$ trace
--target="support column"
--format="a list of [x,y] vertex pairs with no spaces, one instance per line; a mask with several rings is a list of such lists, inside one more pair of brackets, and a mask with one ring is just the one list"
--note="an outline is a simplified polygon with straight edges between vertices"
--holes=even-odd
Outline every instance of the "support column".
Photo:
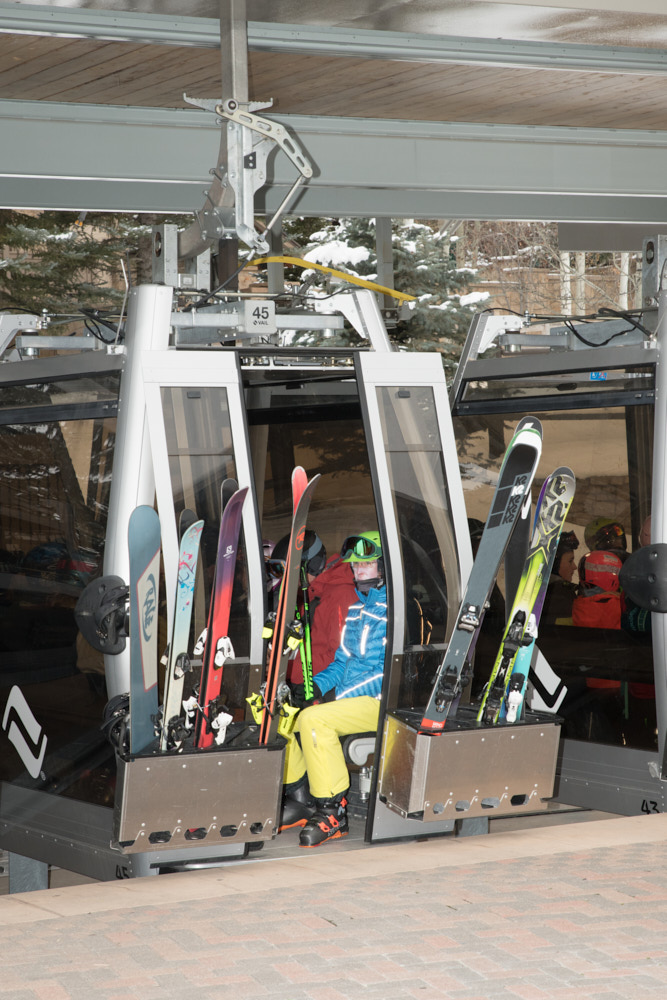
[[456,830],[457,836],[462,837],[485,835],[489,833],[489,819],[486,817],[472,817],[474,818],[456,820]]
[[[282,294],[285,288],[284,281],[284,264],[280,263],[270,263],[267,265],[268,275],[268,288],[269,294]],[[282,226],[279,221],[274,228],[269,231],[270,256],[280,256],[283,252],[283,239]]]
[[[392,235],[392,218],[376,218],[376,225],[377,282],[390,288],[395,288],[394,277]],[[396,302],[388,296],[383,295],[379,304],[382,309],[394,308]]]
[[572,314],[572,302],[571,271],[570,256],[569,252],[559,252],[560,289],[561,309],[562,313],[568,316]]
[[[656,367],[656,390],[654,418],[651,544],[667,542],[667,463],[665,457],[667,453],[667,362],[666,353],[667,291],[662,290],[659,279],[657,293],[659,308],[657,330],[658,363]],[[661,762],[661,777],[664,781],[667,770],[667,615],[654,613],[651,617],[655,682],[656,714],[658,733],[658,752]]]
[[247,103],[249,99],[248,74],[248,46],[246,0],[220,0],[221,79],[222,83],[222,101],[233,98],[242,103]]
[[38,861],[9,851],[8,858],[9,888],[10,894],[48,889],[48,883],[49,867],[47,863]]
[[239,241],[235,237],[217,240],[217,252],[212,259],[214,280],[213,287],[218,289],[224,282],[226,291],[237,291],[239,286],[239,279],[237,274],[230,281],[226,280],[239,268],[238,251]]
[[584,315],[586,310],[585,281],[585,252],[579,251],[574,254],[575,265],[574,270],[574,304],[573,311],[575,315]]

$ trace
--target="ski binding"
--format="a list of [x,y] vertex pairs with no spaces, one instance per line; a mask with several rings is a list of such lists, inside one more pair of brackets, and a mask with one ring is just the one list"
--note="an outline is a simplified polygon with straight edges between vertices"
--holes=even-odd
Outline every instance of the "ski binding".
[[218,668],[223,666],[228,660],[236,658],[235,657],[233,646],[229,637],[223,637],[218,640],[214,660],[214,666]]
[[200,656],[203,654],[205,647],[208,629],[205,627],[198,638],[196,642],[194,647],[193,652],[195,656]]
[[472,603],[464,606],[457,624],[457,628],[467,631],[473,632],[480,627],[480,608]]
[[525,679],[525,675],[519,674],[512,678],[511,687],[506,699],[506,723],[512,723],[516,722],[520,710],[523,703],[523,687]]

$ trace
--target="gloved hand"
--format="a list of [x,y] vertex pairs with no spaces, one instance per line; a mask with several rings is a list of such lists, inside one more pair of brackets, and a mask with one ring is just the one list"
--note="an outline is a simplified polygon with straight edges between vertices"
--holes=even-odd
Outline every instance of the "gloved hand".
[[294,706],[300,709],[307,707],[313,704],[314,700],[319,700],[322,696],[320,691],[315,683],[312,684],[313,694],[312,698],[306,700],[305,693],[305,685],[301,683],[299,684],[290,684],[291,696],[291,701]]

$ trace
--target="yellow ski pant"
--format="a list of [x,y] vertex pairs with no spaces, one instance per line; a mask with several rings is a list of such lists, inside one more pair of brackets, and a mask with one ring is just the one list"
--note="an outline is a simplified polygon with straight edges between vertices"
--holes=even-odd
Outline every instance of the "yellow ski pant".
[[[380,704],[378,700],[367,696],[361,696],[315,705],[302,710],[298,715],[293,734],[289,737],[285,756],[284,782],[288,785],[299,780],[307,772],[311,794],[317,799],[329,799],[348,789],[350,783],[348,771],[339,737],[356,733],[375,731],[378,725]],[[300,746],[295,737],[297,731],[300,735]]]

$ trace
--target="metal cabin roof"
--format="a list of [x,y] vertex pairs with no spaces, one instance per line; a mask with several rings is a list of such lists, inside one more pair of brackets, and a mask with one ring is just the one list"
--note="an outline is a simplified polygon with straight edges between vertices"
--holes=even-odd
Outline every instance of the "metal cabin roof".
[[[550,3],[487,3],[482,0],[309,0],[247,0],[250,98],[275,101],[269,114],[293,128],[319,169],[295,210],[303,213],[485,218],[534,218],[655,223],[667,221],[664,185],[667,162],[667,17],[662,0],[554,0]],[[202,185],[216,156],[218,129],[213,116],[186,106],[182,94],[211,98],[220,95],[218,0],[121,0],[29,2],[0,3],[0,113],[4,135],[0,177],[0,206],[186,210],[200,207]],[[290,181],[290,167],[278,162],[267,204],[278,201]]]

